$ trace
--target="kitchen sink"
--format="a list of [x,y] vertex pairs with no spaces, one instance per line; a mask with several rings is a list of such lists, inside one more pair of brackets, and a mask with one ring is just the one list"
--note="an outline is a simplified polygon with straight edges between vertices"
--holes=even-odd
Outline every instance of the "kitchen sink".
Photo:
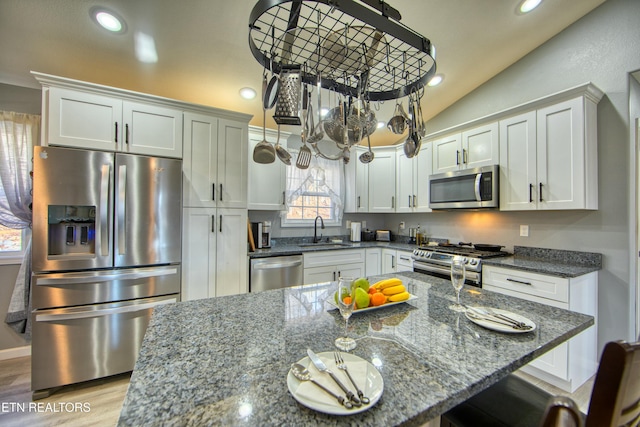
[[298,246],[303,247],[308,247],[329,248],[351,247],[352,247],[352,245],[348,243],[325,242],[324,242],[320,242],[316,243],[303,243],[298,245]]

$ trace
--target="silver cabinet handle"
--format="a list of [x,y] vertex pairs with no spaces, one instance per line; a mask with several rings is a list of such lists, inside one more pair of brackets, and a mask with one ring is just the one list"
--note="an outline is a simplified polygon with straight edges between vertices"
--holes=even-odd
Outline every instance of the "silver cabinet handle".
[[126,188],[127,174],[126,165],[120,165],[119,168],[118,197],[117,222],[118,234],[118,250],[119,254],[126,254],[126,223],[125,219],[126,215]]
[[532,283],[518,280],[509,278],[508,278],[505,280],[512,282],[521,284],[531,286],[533,286]]
[[219,220],[219,232],[222,232],[222,215],[220,215]]
[[212,201],[215,201],[215,193],[216,187],[215,183],[212,183]]
[[463,162],[464,164],[468,163],[468,159],[467,150],[465,149],[463,149]]
[[102,309],[92,310],[86,310],[55,314],[56,313],[49,314],[45,313],[41,314],[36,314],[35,320],[39,322],[55,321],[79,319],[93,317],[100,317],[117,314],[140,311],[146,310],[161,305],[178,302],[175,298],[167,300],[140,304],[136,304],[120,307]]
[[529,202],[532,203],[533,201],[533,194],[532,196],[533,186],[534,188],[533,184],[530,183],[529,186]]
[[361,206],[361,199],[359,195],[357,198],[357,207],[360,208]]
[[115,138],[114,142],[117,143],[118,141],[118,122],[113,123],[115,124]]
[[460,163],[460,152],[458,149],[456,152],[456,165],[459,165]]
[[110,243],[109,240],[109,226],[108,222],[109,200],[109,186],[111,178],[110,165],[106,164],[102,165],[100,186],[99,217],[100,243],[101,256],[108,256]]
[[413,206],[411,204],[412,202],[412,197],[410,194],[408,197],[408,206],[409,208]]
[[221,183],[219,184],[220,190],[220,201],[223,201],[223,184]]
[[542,189],[543,185],[540,181],[539,186],[539,201],[542,202],[543,200],[542,193]]
[[395,198],[396,197],[392,196],[391,200],[392,204],[391,202],[391,208],[395,208]]
[[215,215],[211,215],[211,222],[212,220],[211,231],[213,233],[215,233]]
[[282,204],[283,206],[286,205],[286,195],[284,190],[282,193],[282,201],[283,199]]
[[415,209],[416,205],[416,195],[413,195],[413,206]]
[[125,144],[129,145],[129,127],[127,123],[125,126]]

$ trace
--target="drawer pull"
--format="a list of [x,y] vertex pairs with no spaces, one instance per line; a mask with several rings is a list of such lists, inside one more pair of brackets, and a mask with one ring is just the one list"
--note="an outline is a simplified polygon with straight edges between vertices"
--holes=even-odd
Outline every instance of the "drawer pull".
[[518,280],[509,278],[508,278],[505,280],[512,282],[521,284],[531,286],[533,286],[532,283]]

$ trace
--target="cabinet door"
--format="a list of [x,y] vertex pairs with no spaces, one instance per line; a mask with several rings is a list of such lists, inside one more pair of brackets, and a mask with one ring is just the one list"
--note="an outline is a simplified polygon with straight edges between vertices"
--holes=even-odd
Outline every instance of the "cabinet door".
[[303,279],[303,284],[313,284],[318,283],[329,282],[337,280],[337,275],[336,271],[335,266],[320,266],[316,267],[312,267],[304,268]]
[[121,99],[52,87],[48,91],[48,107],[45,113],[46,121],[44,142],[48,144],[88,149],[115,151],[120,149],[122,141],[122,103]]
[[221,119],[220,118],[218,130],[217,173],[218,196],[217,203],[217,207],[238,208],[247,208],[247,182],[248,174],[247,169],[248,125],[244,123]]
[[395,192],[395,149],[393,150],[380,150],[375,153],[375,159],[369,165],[369,212],[394,212],[396,203]]
[[[369,212],[369,174],[370,164],[364,164],[358,161],[356,167],[356,212]],[[359,157],[362,152],[356,151]]]
[[218,119],[212,116],[185,112],[184,117],[184,153],[183,166],[184,206],[195,207],[215,207],[215,200],[217,195],[217,173]]
[[537,154],[538,204],[539,208],[552,210],[585,208],[585,177],[584,173],[585,161],[583,98],[577,98],[538,110],[537,115]]
[[247,277],[248,271],[247,248],[247,211],[243,209],[218,209],[216,229],[217,236],[216,253],[216,296],[234,295],[248,292],[248,282]]
[[414,190],[414,183],[415,179],[414,170],[414,166],[415,158],[408,158],[404,152],[403,148],[400,146],[396,153],[396,189],[395,191],[397,199],[395,212],[401,212],[408,213],[413,211],[414,202],[416,197]]
[[124,101],[123,106],[124,145],[122,150],[129,153],[157,156],[183,158],[183,116],[182,111],[161,106],[143,103]]
[[464,168],[473,168],[494,165],[499,163],[499,140],[498,123],[494,122],[487,125],[480,126],[462,133],[462,162]]
[[461,133],[456,133],[430,142],[433,146],[433,174],[437,174],[456,170],[460,169],[462,162],[462,154]]
[[500,121],[500,210],[535,210],[537,205],[536,148],[536,113],[533,111]]
[[[254,162],[252,158],[254,148],[263,138],[262,134],[249,133],[248,166],[249,177],[248,184],[248,208],[256,210],[283,210],[285,206],[284,194],[285,190],[286,169],[286,165],[276,158],[275,162],[270,164],[262,164]],[[271,138],[267,135],[267,140],[272,143]]]
[[365,276],[365,268],[364,264],[360,263],[361,264],[343,264],[336,266],[336,278],[343,277],[350,277],[354,279],[360,278]]
[[432,173],[432,144],[422,144],[422,147],[418,155],[414,160],[414,176],[415,174],[414,189],[415,195],[414,212],[429,212],[433,211],[429,207],[429,177]]
[[379,275],[381,274],[382,254],[382,250],[379,248],[367,248],[365,251],[365,276],[369,277]]
[[206,298],[215,296],[216,276],[216,234],[214,230],[216,219],[216,210],[203,208],[185,208],[183,213],[182,258],[182,301]]
[[397,257],[396,250],[388,249],[382,249],[382,266],[381,273],[386,274],[396,272],[397,264]]
[[409,271],[413,271],[413,266],[412,253],[403,251],[396,251],[397,261],[396,272]]

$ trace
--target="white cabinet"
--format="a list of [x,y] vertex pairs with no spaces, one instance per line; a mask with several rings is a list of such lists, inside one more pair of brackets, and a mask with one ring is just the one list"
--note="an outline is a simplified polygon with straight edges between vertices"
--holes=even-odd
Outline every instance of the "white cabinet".
[[581,96],[500,121],[501,210],[549,210],[572,209],[598,209],[596,102],[588,97]]
[[476,127],[462,132],[449,135],[431,141],[433,148],[433,174],[497,164],[499,161],[499,150],[498,123],[494,122]]
[[412,252],[408,252],[399,250],[398,249],[396,254],[397,258],[396,272],[413,271],[413,265]]
[[182,110],[150,101],[146,102],[123,99],[116,96],[57,87],[45,87],[43,101],[43,144],[110,151],[118,151],[138,154],[182,158],[182,131],[183,123]]
[[385,274],[406,271],[413,271],[413,262],[411,257],[412,253],[410,252],[387,248],[382,248],[382,269],[381,273]]
[[488,290],[520,298],[593,316],[596,318],[596,324],[570,340],[560,345],[536,359],[522,369],[526,372],[567,391],[573,392],[596,373],[597,365],[597,271],[574,278],[564,278],[493,266],[484,266],[482,289]]
[[360,146],[356,146],[350,162],[345,167],[345,178],[346,182],[345,189],[346,193],[345,204],[345,212],[349,213],[358,212],[368,212],[369,208],[369,164],[365,164],[359,161],[359,156],[368,149]]
[[334,281],[341,277],[349,277],[356,278],[365,276],[365,249],[358,249],[356,250],[346,250],[328,251],[310,252],[303,254],[304,266],[303,283],[306,284]]
[[183,184],[184,206],[195,207],[247,208],[247,127],[246,123],[219,118],[215,116],[189,112],[184,114],[185,119],[184,138]]
[[365,276],[368,277],[379,275],[381,274],[382,260],[382,248],[365,248],[365,255],[366,258],[365,263]]
[[[276,157],[275,162],[268,164],[261,164],[253,161],[253,152],[254,148],[263,138],[262,128],[250,128],[249,133],[248,166],[249,175],[248,186],[248,209],[255,210],[285,210],[285,204],[286,167],[295,167],[294,165],[287,166]],[[277,140],[277,132],[267,129],[265,133],[267,142],[275,144]],[[290,133],[281,132],[280,139],[280,144],[286,148],[286,141]]]
[[369,212],[375,213],[386,212],[395,212],[396,201],[395,190],[396,169],[395,154],[395,148],[376,149],[374,160],[368,165],[369,203]]
[[412,158],[407,158],[402,145],[397,148],[396,157],[396,212],[402,212],[406,213],[415,212],[431,212],[429,206],[429,186],[428,179],[432,169],[432,148],[431,144],[423,144],[419,153]]
[[247,283],[247,273],[248,269],[246,249],[247,233],[247,210],[239,209],[185,208],[183,214],[182,301],[243,293],[248,292]]

